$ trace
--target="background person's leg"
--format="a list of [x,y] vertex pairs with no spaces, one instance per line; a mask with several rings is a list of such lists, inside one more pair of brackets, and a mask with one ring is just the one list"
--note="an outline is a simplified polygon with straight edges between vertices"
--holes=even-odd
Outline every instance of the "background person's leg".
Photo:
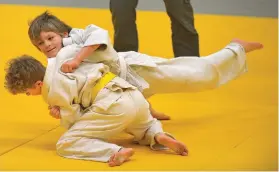
[[191,6],[190,0],[164,0],[166,8],[168,15],[169,16],[171,21],[172,35],[172,40],[174,56],[176,57],[183,56],[200,56],[199,53],[199,36],[195,28],[194,23],[194,17],[192,5]]
[[138,2],[138,0],[110,0],[110,9],[112,16],[112,20],[114,28],[114,47],[117,52],[134,51],[138,51],[138,35],[136,21],[136,9]]

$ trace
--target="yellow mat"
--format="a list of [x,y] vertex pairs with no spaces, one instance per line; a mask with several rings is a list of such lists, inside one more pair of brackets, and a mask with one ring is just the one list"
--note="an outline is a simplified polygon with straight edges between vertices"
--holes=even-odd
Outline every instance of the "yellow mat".
[[[236,37],[246,40],[253,40],[262,42],[265,47],[262,51],[250,53],[248,57],[249,72],[241,77],[218,89],[199,93],[160,95],[153,96],[150,100],[155,108],[170,115],[172,120],[163,122],[164,129],[186,144],[190,152],[189,157],[183,157],[167,152],[152,151],[147,147],[131,144],[128,140],[118,141],[126,146],[135,148],[136,153],[131,160],[119,167],[110,168],[104,163],[66,159],[58,156],[55,151],[55,143],[64,131],[62,128],[58,127],[59,122],[48,115],[47,106],[40,97],[14,96],[7,93],[3,88],[4,74],[3,69],[0,73],[0,96],[1,100],[0,117],[0,170],[278,170],[278,120],[277,101],[278,77],[277,73],[278,67],[277,19],[246,17],[207,15],[196,15],[196,25],[200,35],[201,55],[207,55],[224,47],[232,38]],[[1,43],[0,66],[2,70],[8,59],[23,54],[33,55],[45,63],[45,57],[33,47],[28,39],[27,32],[28,26],[26,22],[47,9],[55,14],[74,27],[84,27],[89,24],[93,23],[109,30],[112,38],[113,30],[109,10],[84,9],[24,6],[0,5],[1,25]],[[170,25],[166,12],[146,12],[140,11],[137,16],[140,41],[140,51],[147,54],[171,58],[172,54]]]

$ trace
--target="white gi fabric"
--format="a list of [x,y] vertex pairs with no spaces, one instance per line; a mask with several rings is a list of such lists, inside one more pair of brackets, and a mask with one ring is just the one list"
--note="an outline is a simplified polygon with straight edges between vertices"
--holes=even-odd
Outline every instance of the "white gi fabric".
[[246,62],[246,58],[244,50],[239,44],[232,43],[228,45],[223,49],[211,55],[199,58],[195,57],[181,57],[170,59],[155,57],[136,52],[121,52],[117,53],[113,48],[110,42],[108,32],[100,27],[93,25],[88,25],[85,30],[73,28],[69,34],[70,37],[63,39],[64,47],[73,43],[85,46],[102,44],[103,46],[87,58],[93,62],[102,62],[110,67],[110,71],[126,80],[131,84],[137,87],[142,92],[146,98],[154,94],[172,93],[183,92],[201,91],[218,87],[237,77],[241,74],[247,71]]
[[81,47],[75,44],[73,44],[61,49],[55,58],[50,58],[47,67],[42,90],[42,94],[45,101],[52,106],[60,106],[61,124],[69,130],[60,138],[57,144],[57,151],[59,155],[69,158],[91,160],[107,162],[112,154],[120,150],[122,148],[115,144],[106,142],[108,139],[121,132],[126,132],[132,134],[137,142],[144,145],[149,145],[153,149],[164,149],[165,147],[156,143],[154,139],[155,135],[163,132],[160,122],[153,118],[150,114],[149,109],[149,105],[141,93],[134,87],[121,78],[117,77],[111,81],[99,92],[95,98],[91,98],[91,91],[94,86],[103,75],[109,71],[108,67],[101,63],[84,62],[72,73],[63,73],[60,69],[61,65],[66,61],[71,59],[80,51]]

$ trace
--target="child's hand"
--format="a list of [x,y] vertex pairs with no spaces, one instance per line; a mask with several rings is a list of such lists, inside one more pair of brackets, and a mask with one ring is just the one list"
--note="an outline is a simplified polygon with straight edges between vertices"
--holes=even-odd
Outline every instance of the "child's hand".
[[79,61],[75,59],[68,61],[63,64],[62,63],[61,70],[61,71],[65,73],[69,73],[73,72],[77,67],[78,69],[79,64],[80,66],[80,61]]
[[50,114],[53,118],[60,119],[61,118],[60,113],[60,107],[58,106],[49,106],[48,109],[50,110]]

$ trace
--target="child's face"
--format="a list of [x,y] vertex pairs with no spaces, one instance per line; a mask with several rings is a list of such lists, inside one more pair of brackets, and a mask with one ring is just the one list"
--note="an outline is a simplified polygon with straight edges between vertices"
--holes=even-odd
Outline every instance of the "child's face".
[[40,39],[36,41],[35,40],[35,45],[39,48],[42,53],[43,53],[48,57],[56,57],[57,53],[59,52],[62,47],[62,36],[54,32],[48,32],[42,31],[40,34]]
[[34,96],[41,95],[41,93],[43,82],[42,81],[38,81],[32,86],[34,87],[30,88],[26,89],[25,95],[26,94],[28,96]]

